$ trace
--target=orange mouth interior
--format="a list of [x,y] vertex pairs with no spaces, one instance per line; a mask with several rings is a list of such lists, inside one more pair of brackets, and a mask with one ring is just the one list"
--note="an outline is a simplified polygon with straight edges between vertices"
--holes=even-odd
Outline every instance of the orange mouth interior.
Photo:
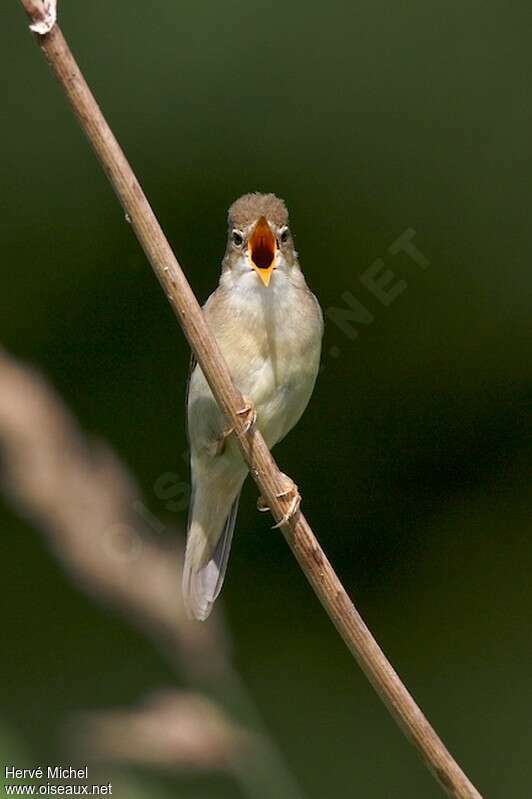
[[258,221],[249,242],[249,251],[251,260],[254,266],[260,269],[270,269],[275,258],[276,250],[276,240],[265,217],[263,215]]

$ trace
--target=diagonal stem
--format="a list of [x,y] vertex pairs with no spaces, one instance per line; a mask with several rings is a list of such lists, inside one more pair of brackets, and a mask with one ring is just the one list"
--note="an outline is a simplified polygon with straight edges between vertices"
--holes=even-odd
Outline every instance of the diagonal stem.
[[[233,384],[228,369],[215,340],[210,333],[200,307],[141,187],[96,102],[57,24],[48,33],[37,37],[37,41],[63,89],[79,122],[95,152],[176,315],[214,395],[229,424],[234,430],[251,474],[278,523],[286,513],[286,499],[276,496],[283,491],[281,474],[259,431],[246,434],[245,421],[238,412],[243,406],[243,398]],[[303,514],[299,512],[282,526],[283,533],[307,579],[351,652],[393,717],[424,759],[426,764],[448,795],[460,799],[482,799],[480,794],[448,751],[395,672],[348,596]],[[20,0],[31,20],[35,22],[35,0]]]

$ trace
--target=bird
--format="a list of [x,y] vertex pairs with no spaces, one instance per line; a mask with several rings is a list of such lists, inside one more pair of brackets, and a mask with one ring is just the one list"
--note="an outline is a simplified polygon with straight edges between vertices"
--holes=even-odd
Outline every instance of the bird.
[[[228,235],[219,284],[203,306],[204,317],[226,361],[233,381],[244,399],[243,415],[246,430],[258,429],[270,449],[285,437],[299,420],[311,397],[319,369],[323,331],[323,315],[318,301],[307,285],[299,264],[285,203],[274,194],[253,192],[243,195],[230,206],[228,213]],[[192,358],[187,391],[187,428],[190,451],[191,491],[182,582],[183,601],[188,618],[203,621],[207,618],[222,588],[235,526],[240,495],[248,470],[234,435],[228,429],[199,364]],[[287,497],[289,509],[282,523],[299,511],[300,496],[296,484],[283,474],[283,491],[278,495]],[[268,510],[265,500],[259,499],[258,510]]]

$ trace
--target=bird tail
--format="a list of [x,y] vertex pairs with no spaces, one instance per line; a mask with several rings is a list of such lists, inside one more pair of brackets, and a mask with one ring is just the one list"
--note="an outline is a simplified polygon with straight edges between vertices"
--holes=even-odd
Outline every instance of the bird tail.
[[[183,571],[182,590],[185,607],[188,617],[203,621],[209,616],[213,605],[221,590],[225,576],[236,520],[240,495],[240,488],[229,506],[225,496],[223,503],[212,485],[204,487],[193,487],[190,504],[185,561]],[[223,528],[219,531],[220,519],[224,519]]]

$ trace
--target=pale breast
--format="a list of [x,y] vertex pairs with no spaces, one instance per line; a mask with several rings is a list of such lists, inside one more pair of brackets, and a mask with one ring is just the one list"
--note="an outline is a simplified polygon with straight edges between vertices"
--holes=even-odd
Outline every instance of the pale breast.
[[240,324],[226,326],[219,338],[219,343],[226,358],[233,378],[240,391],[254,403],[257,413],[258,426],[270,447],[283,438],[299,419],[310,399],[319,367],[322,331],[322,318],[318,303],[308,290],[287,285],[277,292],[266,293],[241,302],[236,298],[236,315]]
[[[257,412],[257,424],[270,448],[285,436],[297,422],[307,405],[318,373],[323,325],[321,311],[315,298],[306,287],[295,287],[286,282],[283,286],[279,280],[278,288],[261,292],[223,292],[220,288],[212,295],[205,307],[208,323],[226,360],[234,382],[244,396],[252,401]],[[189,409],[191,443],[211,440],[223,430],[224,422],[200,369],[196,368],[192,376]]]

